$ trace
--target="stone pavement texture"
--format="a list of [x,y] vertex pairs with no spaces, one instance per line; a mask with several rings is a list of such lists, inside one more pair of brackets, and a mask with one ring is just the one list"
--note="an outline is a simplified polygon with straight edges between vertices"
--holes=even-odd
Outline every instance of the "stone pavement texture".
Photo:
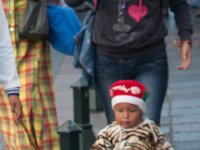
[[[200,150],[200,58],[199,60],[200,52],[200,18],[194,18],[195,11],[194,9],[192,10],[194,27],[193,41],[192,56],[193,60],[190,69],[184,71],[180,71],[176,70],[176,67],[179,63],[178,55],[178,51],[172,44],[172,40],[174,36],[176,36],[177,31],[176,30],[175,25],[172,14],[166,19],[166,23],[169,30],[169,34],[166,39],[167,44],[167,48],[169,63],[169,85],[162,112],[161,123],[161,128],[170,142],[173,144],[176,150]],[[66,120],[73,120],[73,95],[71,87],[70,87],[73,83],[81,74],[81,70],[75,69],[73,67],[73,58],[68,56],[64,56],[61,54],[53,51],[54,54],[53,61],[55,84],[55,91],[56,101],[58,116],[59,125],[63,124]],[[90,121],[93,126],[93,130],[95,134],[102,128],[106,125],[105,122],[104,112],[90,112]],[[3,143],[2,137],[0,134],[0,150],[6,150],[6,149]]]
[[174,22],[171,16],[166,22],[169,29],[169,34],[166,40],[168,45],[169,71],[170,76],[169,81],[168,93],[166,97],[164,107],[162,113],[161,127],[166,134],[168,138],[173,144],[177,150],[200,150],[200,116],[199,118],[200,112],[200,82],[199,78],[200,72],[199,70],[200,66],[199,60],[200,50],[199,29],[200,18],[194,18],[195,10],[192,10],[192,16],[194,27],[193,41],[192,54],[192,59],[193,57],[191,68],[185,71],[179,71],[175,69],[176,65],[179,64],[179,60],[177,58],[177,50],[173,46],[171,41],[175,35],[176,31],[174,27]]

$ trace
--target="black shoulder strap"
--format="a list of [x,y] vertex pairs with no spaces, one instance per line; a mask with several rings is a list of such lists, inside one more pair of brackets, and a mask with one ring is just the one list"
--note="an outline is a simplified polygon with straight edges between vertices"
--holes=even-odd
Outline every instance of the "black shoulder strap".
[[95,12],[96,11],[100,0],[93,0],[93,11]]
[[72,7],[75,7],[80,5],[84,3],[85,0],[64,0],[66,4],[67,4]]

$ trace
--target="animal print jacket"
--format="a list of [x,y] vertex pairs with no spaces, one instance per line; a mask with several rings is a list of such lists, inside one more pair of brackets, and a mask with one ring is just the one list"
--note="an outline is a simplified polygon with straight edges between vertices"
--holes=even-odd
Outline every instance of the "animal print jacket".
[[170,143],[166,141],[164,135],[156,124],[148,119],[144,119],[144,121],[136,127],[131,128],[127,129],[122,128],[120,125],[115,122],[114,122],[103,129],[98,133],[97,139],[93,145],[91,146],[91,150],[174,150],[174,149]]

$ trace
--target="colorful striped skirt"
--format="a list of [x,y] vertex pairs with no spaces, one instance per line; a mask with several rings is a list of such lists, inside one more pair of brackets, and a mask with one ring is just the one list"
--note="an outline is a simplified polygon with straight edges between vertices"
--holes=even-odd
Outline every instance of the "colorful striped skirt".
[[21,83],[20,94],[20,98],[22,105],[23,111],[23,115],[21,123],[16,124],[11,113],[11,110],[7,96],[4,90],[0,87],[0,124],[3,136],[8,149],[11,150],[60,150],[59,137],[57,131],[57,120],[55,104],[53,83],[52,74],[52,69],[50,57],[50,51],[47,42],[43,41],[39,42],[32,42],[20,39],[18,33],[18,24],[23,12],[26,5],[26,0],[3,0],[5,10],[8,21],[17,62],[17,67]]

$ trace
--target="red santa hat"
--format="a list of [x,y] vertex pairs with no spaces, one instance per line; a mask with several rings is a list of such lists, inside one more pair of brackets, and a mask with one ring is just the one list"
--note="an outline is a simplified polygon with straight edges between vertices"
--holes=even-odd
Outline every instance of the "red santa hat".
[[111,101],[112,107],[113,109],[115,105],[119,103],[128,103],[136,105],[144,112],[145,110],[145,102],[149,94],[145,86],[139,82],[134,80],[121,80],[114,82],[110,87],[110,95],[112,99]]

